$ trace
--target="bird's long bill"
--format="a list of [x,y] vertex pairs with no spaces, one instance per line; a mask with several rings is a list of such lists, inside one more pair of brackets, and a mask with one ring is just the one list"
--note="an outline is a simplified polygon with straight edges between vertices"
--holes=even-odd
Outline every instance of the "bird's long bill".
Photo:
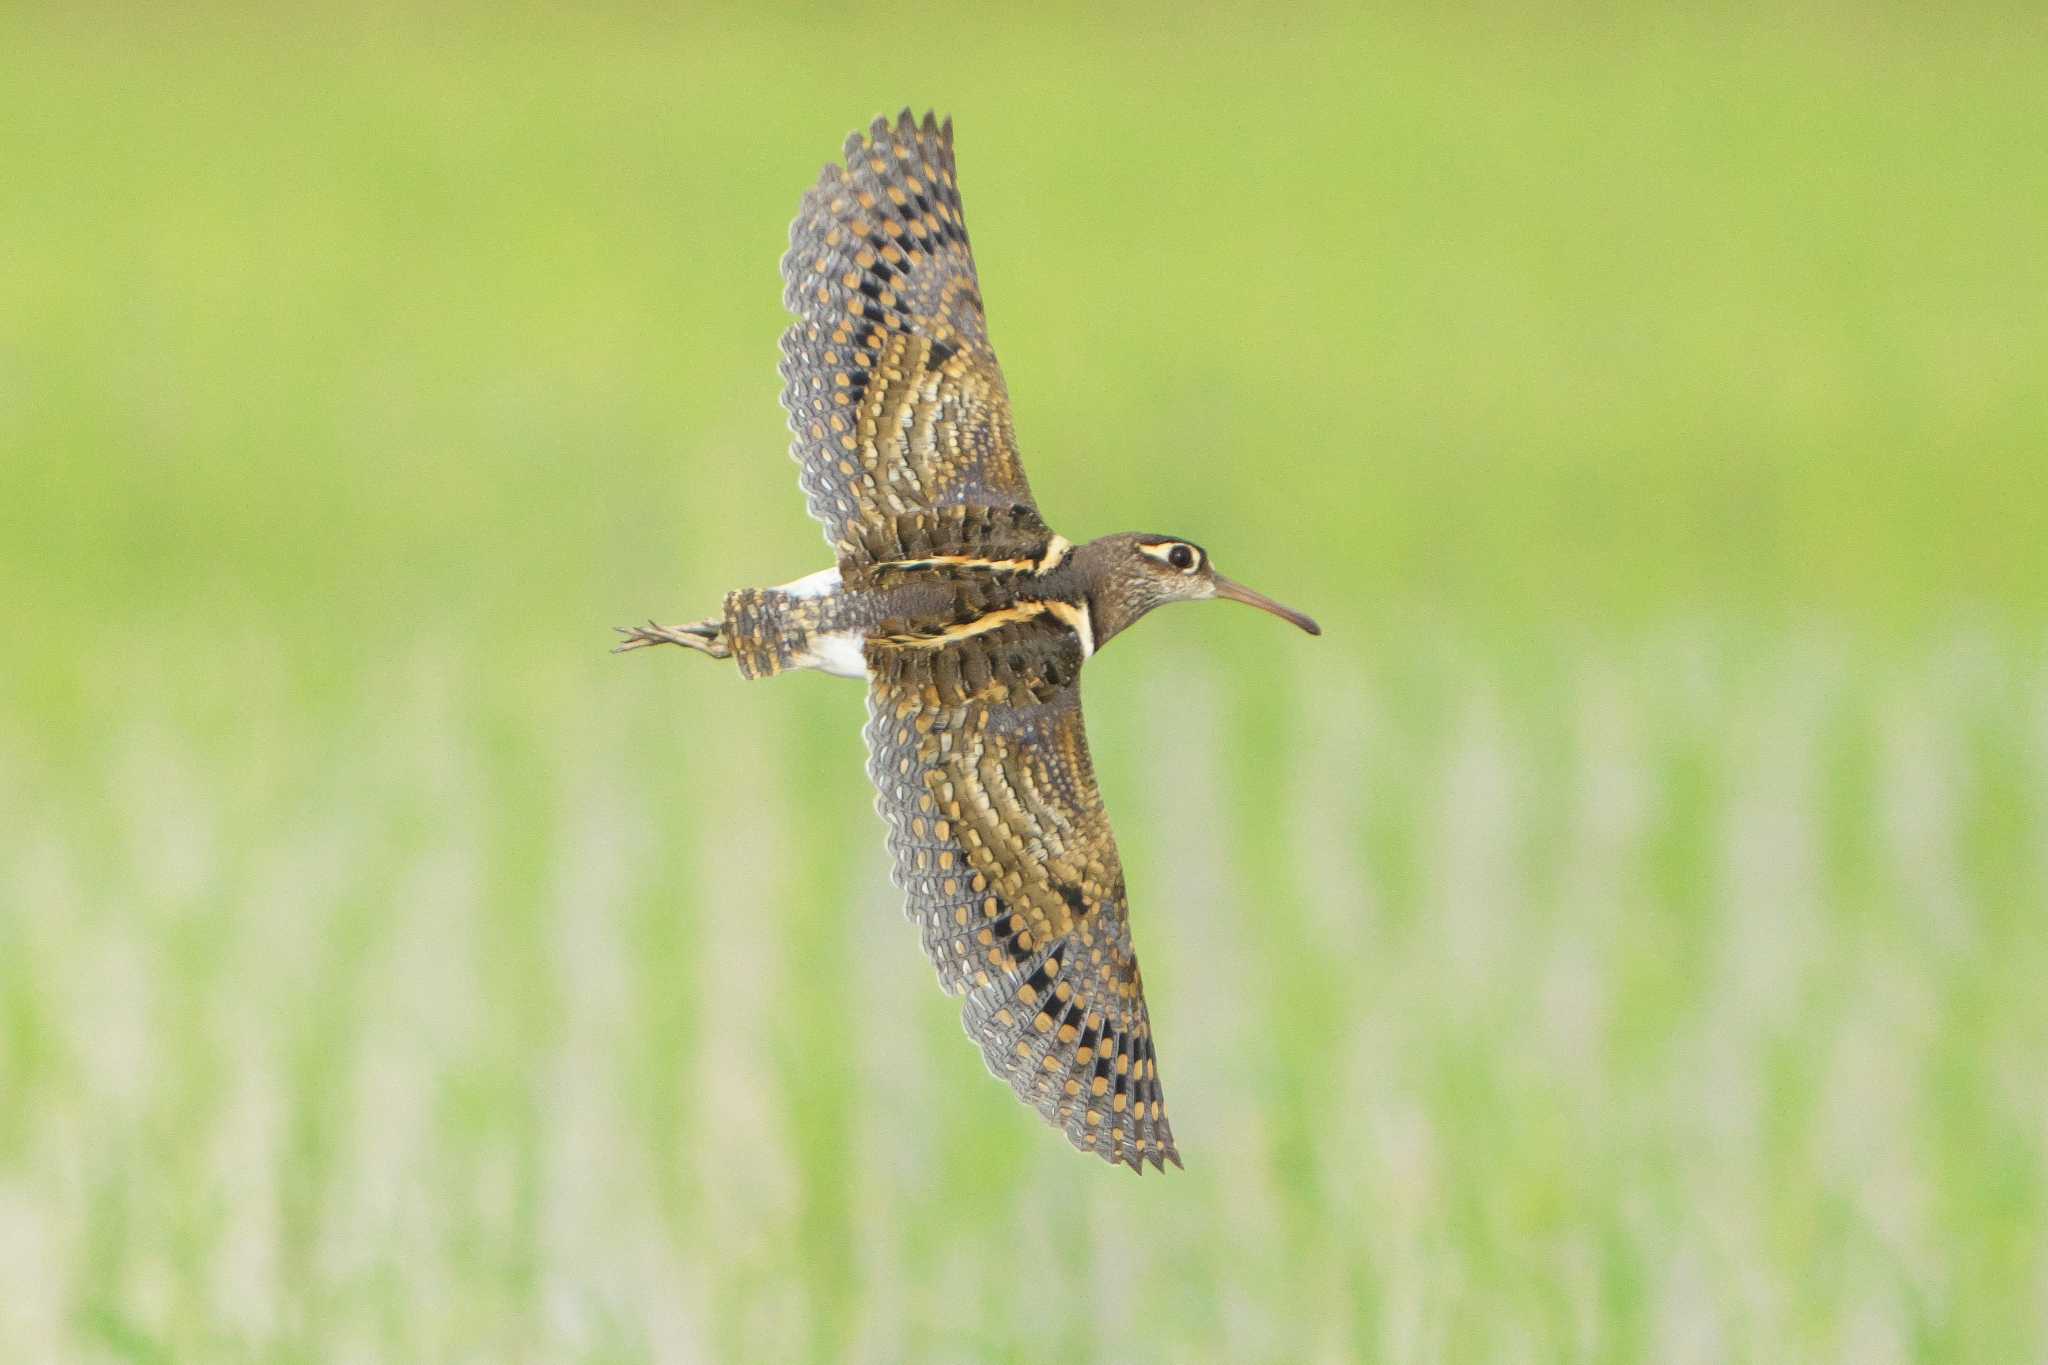
[[1233,580],[1217,575],[1214,581],[1218,597],[1247,604],[1287,621],[1311,635],[1321,635],[1318,623],[1308,616],[1283,605]]

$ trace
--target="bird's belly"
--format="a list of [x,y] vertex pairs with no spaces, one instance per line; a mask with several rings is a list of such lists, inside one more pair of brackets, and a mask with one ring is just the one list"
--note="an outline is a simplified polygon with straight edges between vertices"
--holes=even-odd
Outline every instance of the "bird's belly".
[[837,592],[841,586],[841,571],[835,566],[814,573],[780,586],[777,590],[793,598],[806,599],[825,597]]
[[855,630],[823,632],[811,636],[806,658],[799,665],[837,676],[863,678],[868,675],[864,649],[865,633]]
[[800,633],[802,642],[788,662],[791,667],[823,672],[835,676],[865,678],[867,670],[863,649],[865,634],[859,629],[816,630],[819,617],[833,615],[829,602],[842,590],[841,570],[834,566],[787,583],[773,590],[789,601],[794,610],[785,620]]

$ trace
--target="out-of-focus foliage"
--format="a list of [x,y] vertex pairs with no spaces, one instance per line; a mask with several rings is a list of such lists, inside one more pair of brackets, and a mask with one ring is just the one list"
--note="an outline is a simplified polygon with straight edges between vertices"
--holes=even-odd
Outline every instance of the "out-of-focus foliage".
[[[911,6],[753,11],[95,9],[0,16],[0,938],[0,1355],[10,1359],[1502,1359],[2015,1359],[2042,1351],[2048,756],[2043,637],[2048,73],[2037,20],[2006,13],[1484,7],[1446,12]],[[1185,1172],[1139,1182],[1073,1155],[983,1074],[893,902],[860,768],[858,688],[810,678],[750,688],[694,658],[604,656],[612,622],[709,612],[724,591],[821,567],[775,405],[780,255],[796,198],[850,128],[907,103],[951,112],[988,307],[1040,503],[1066,534],[1166,529],[1325,622],[1322,641],[1222,606],[1162,615],[1090,667],[1091,733],[1120,830]]]

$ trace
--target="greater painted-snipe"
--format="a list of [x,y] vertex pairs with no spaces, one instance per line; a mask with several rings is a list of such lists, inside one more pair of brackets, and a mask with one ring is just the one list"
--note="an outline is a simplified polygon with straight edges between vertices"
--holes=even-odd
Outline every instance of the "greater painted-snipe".
[[868,768],[889,826],[895,876],[947,992],[965,997],[964,1022],[992,1070],[1078,1147],[1130,1167],[1180,1165],[1161,1091],[1141,979],[1129,932],[1125,878],[1089,757],[1077,687],[1082,666],[1112,638],[1160,604],[1216,598],[1245,602],[1319,635],[1312,620],[1216,573],[1202,548],[1178,537],[1126,532],[1075,546],[1043,522],[1018,458],[1004,381],[990,342],[955,175],[951,125],[904,113],[853,135],[802,201],[781,267],[794,323],[782,337],[784,391],[802,487],[836,554],[836,566],[780,587],[730,592],[720,614],[687,624],[624,629],[620,651],[668,642],[735,663],[746,679],[806,668],[869,681]]

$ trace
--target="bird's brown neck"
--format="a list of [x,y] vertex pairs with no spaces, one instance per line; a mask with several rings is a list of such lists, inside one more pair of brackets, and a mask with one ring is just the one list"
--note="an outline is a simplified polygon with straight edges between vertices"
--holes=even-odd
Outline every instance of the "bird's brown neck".
[[1152,609],[1158,602],[1134,592],[1127,576],[1119,572],[1129,556],[1124,537],[1106,537],[1076,547],[1061,572],[1071,574],[1074,586],[1071,590],[1088,605],[1093,637],[1092,648],[1097,650]]

